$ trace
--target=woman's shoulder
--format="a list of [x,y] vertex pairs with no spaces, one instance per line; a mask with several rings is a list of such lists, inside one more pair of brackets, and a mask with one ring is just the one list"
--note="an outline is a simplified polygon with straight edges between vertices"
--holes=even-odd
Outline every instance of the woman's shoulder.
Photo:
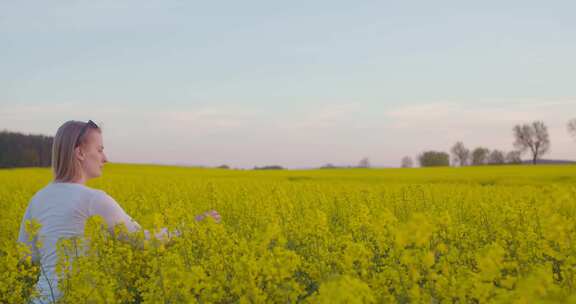
[[88,197],[90,200],[103,201],[114,200],[106,192],[102,190],[89,187],[82,184],[74,183],[70,183],[52,182],[39,192],[45,191],[50,192],[54,192],[62,194],[65,193],[76,193],[85,199]]
[[91,195],[96,195],[99,190],[88,187],[82,184],[75,183],[61,182],[51,182],[44,188],[40,191],[53,192],[76,192],[83,193]]
[[91,188],[89,188],[91,192],[92,200],[93,202],[103,204],[117,204],[116,200],[113,197],[103,190]]

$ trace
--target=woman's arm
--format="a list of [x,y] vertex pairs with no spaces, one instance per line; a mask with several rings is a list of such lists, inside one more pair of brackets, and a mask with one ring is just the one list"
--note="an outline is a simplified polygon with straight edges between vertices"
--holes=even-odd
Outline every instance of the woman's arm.
[[[115,225],[122,224],[126,227],[128,232],[132,233],[141,230],[141,226],[131,217],[127,214],[119,204],[110,196],[104,192],[101,192],[92,202],[90,208],[90,215],[99,215],[104,219],[110,232],[113,233]],[[154,237],[161,240],[168,240],[173,236],[178,234],[176,233],[170,233],[167,228],[163,228],[154,234],[147,230],[143,231],[146,239],[150,239]]]
[[[91,204],[91,215],[100,215],[106,222],[111,233],[115,226],[123,223],[126,227],[128,232],[135,232],[140,230],[141,226],[125,212],[122,208],[114,199],[104,192],[101,192]],[[201,221],[210,216],[217,223],[221,221],[221,217],[218,212],[213,209],[195,217],[196,221]],[[178,231],[172,232],[165,228],[163,228],[153,236],[156,238],[169,240],[173,236],[177,236],[179,235]],[[144,231],[146,239],[150,239],[153,235],[147,230]]]
[[141,226],[126,213],[122,208],[114,199],[104,192],[99,191],[99,193],[94,196],[89,207],[89,216],[98,215],[104,219],[111,233],[113,231],[115,226],[119,224],[124,224],[128,232],[135,232],[141,229]]
[[40,225],[36,221],[31,218],[29,209],[30,207],[28,206],[22,219],[19,231],[18,242],[27,245],[30,251],[24,258],[30,257],[33,263],[39,263],[40,256],[36,245],[37,239],[37,235]]

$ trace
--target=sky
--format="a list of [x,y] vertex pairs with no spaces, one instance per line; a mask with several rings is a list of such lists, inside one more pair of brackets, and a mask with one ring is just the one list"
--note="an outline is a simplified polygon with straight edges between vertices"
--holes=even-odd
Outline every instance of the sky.
[[576,141],[566,130],[567,121],[576,117],[576,22],[574,1],[149,1],[145,0],[54,1],[0,1],[0,129],[53,136],[60,125],[68,120],[94,120],[102,126],[106,153],[111,162],[146,163],[216,166],[223,164],[239,168],[277,164],[289,168],[313,168],[329,163],[342,166],[355,165],[366,156],[375,167],[398,167],[403,156],[415,157],[425,150],[447,151],[459,140],[470,148],[480,146],[508,151],[513,149],[513,126],[542,119],[548,127],[552,148],[545,158],[576,160]]

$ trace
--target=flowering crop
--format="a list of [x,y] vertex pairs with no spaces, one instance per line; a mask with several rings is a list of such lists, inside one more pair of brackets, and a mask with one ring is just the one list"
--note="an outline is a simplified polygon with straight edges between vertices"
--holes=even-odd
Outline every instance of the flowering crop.
[[[159,240],[145,240],[142,232],[127,237],[111,237],[102,227],[102,220],[96,217],[88,220],[84,237],[60,241],[58,270],[61,279],[62,303],[231,303],[303,302],[308,303],[488,303],[576,302],[576,173],[573,167],[510,167],[384,170],[242,171],[112,164],[107,166],[104,176],[91,182],[90,186],[105,190],[145,228],[178,230],[181,234],[167,243]],[[51,180],[48,169],[0,170],[0,303],[22,303],[34,294],[34,285],[41,269],[25,258],[28,249],[15,242],[23,213],[32,195]],[[209,219],[197,223],[193,216],[214,208],[222,215],[222,222],[216,223]],[[30,231],[39,228],[31,222]],[[115,233],[124,235],[122,226]]]

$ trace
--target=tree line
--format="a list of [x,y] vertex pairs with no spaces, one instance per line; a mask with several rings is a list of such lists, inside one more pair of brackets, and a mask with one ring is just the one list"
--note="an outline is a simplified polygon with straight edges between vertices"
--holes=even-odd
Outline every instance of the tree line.
[[[477,147],[471,150],[466,147],[462,141],[458,141],[450,150],[450,154],[442,151],[426,151],[416,157],[421,167],[440,166],[450,166],[450,162],[455,166],[513,164],[518,164],[522,162],[521,156],[528,153],[532,163],[536,164],[540,158],[550,150],[550,140],[546,125],[541,120],[514,126],[513,130],[515,150],[509,151],[494,150],[484,147]],[[0,168],[27,167],[47,167],[51,165],[51,160],[53,137],[48,136],[17,133],[18,132],[0,131]],[[567,129],[569,134],[576,139],[576,117],[567,123]],[[401,160],[401,167],[411,167],[415,164],[411,157],[407,156]],[[359,163],[357,167],[362,168],[370,168],[369,159],[365,157]],[[253,168],[258,170],[277,169],[283,169],[279,166],[265,166]],[[322,169],[339,168],[329,163],[322,167]],[[452,163],[450,160],[452,155]]]
[[[450,150],[450,154],[442,151],[425,151],[417,157],[419,163],[421,167],[444,166],[450,166],[450,156],[452,156],[452,166],[485,165],[516,164],[522,163],[521,155],[528,154],[532,164],[536,164],[550,149],[550,140],[547,128],[543,121],[535,121],[533,122],[514,126],[513,131],[514,140],[513,145],[515,149],[507,152],[496,149],[492,150],[485,147],[477,147],[472,150],[468,149],[462,141],[458,141]],[[572,137],[576,138],[576,118],[569,121],[567,125],[568,132]],[[413,163],[412,158],[406,156],[401,161],[401,167],[412,167]]]
[[30,135],[7,131],[0,131],[0,168],[29,167],[46,167],[51,165],[53,137],[41,135]]

